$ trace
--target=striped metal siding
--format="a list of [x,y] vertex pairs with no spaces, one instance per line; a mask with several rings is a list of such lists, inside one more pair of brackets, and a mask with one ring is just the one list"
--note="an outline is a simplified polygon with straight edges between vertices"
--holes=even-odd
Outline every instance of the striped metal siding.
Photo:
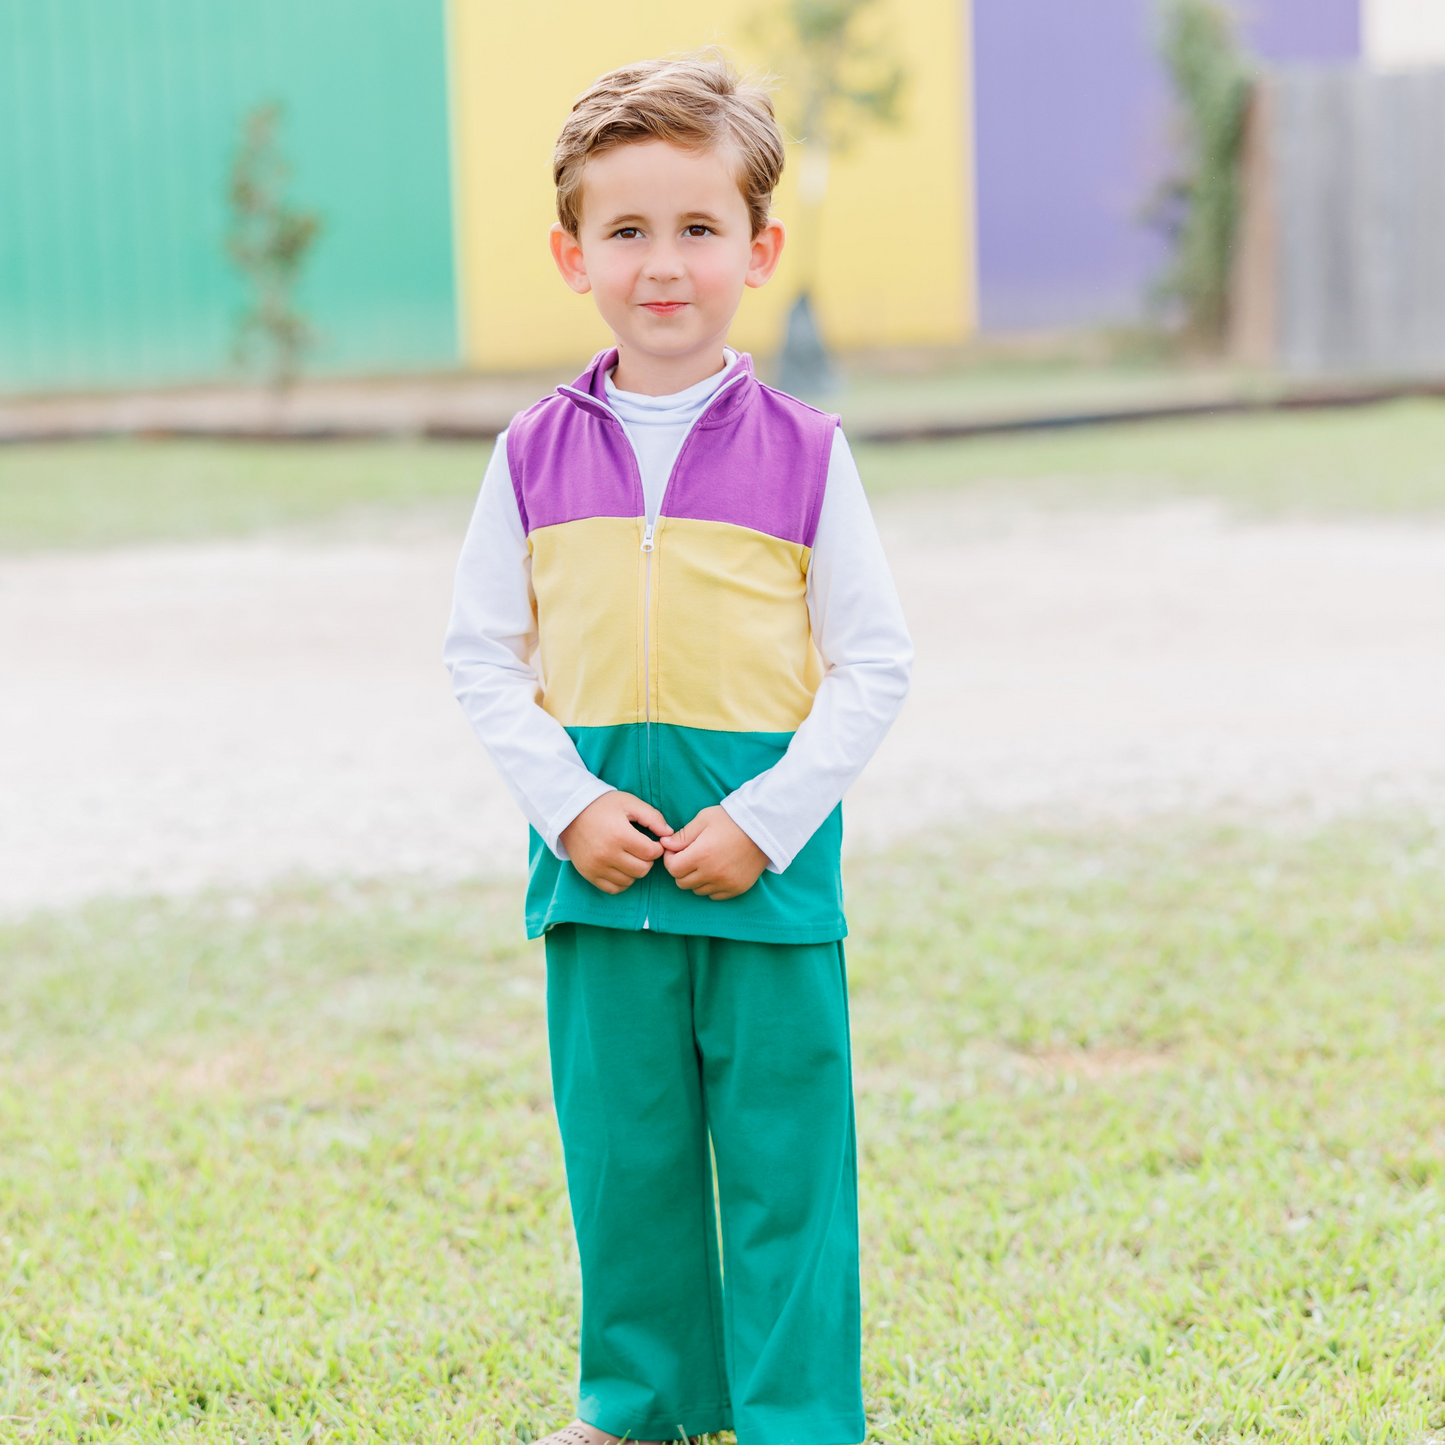
[[284,143],[293,165],[292,198],[323,213],[325,230],[311,258],[301,301],[322,339],[311,364],[322,371],[450,365],[457,358],[450,191],[443,0],[0,0],[0,387],[21,388],[212,377],[234,373],[231,337],[245,295],[224,254],[226,178],[243,115],[254,106],[277,98],[287,106]]

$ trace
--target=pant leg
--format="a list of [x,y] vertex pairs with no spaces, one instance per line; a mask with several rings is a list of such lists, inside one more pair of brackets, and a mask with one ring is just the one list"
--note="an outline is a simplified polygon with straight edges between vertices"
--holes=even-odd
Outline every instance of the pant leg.
[[866,1438],[861,1372],[856,1153],[843,944],[779,945],[696,939],[695,1029],[702,1056],[705,1104],[715,1152],[722,1226],[726,1337],[734,1422],[739,1445],[848,1445]]
[[692,1019],[692,985],[687,941],[682,936],[567,924],[546,934],[548,1027],[554,1091],[583,1280],[579,1418],[613,1434],[638,1439],[672,1439],[730,1428],[713,1184]]

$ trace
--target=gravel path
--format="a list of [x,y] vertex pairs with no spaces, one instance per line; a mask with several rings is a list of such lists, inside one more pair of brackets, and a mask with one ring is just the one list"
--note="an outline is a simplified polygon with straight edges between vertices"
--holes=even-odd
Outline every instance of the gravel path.
[[[915,689],[903,718],[848,803],[850,846],[871,846],[927,829],[1009,815],[1053,820],[1223,808],[1286,813],[1445,803],[1445,524],[1238,523],[1194,503],[1131,513],[1026,513],[984,509],[965,501],[909,498],[878,511],[919,645]],[[525,829],[453,704],[438,657],[459,533],[441,525],[387,539],[301,536],[206,545],[0,558],[0,909],[10,913],[102,894],[256,884],[278,875],[515,872],[522,866]]]

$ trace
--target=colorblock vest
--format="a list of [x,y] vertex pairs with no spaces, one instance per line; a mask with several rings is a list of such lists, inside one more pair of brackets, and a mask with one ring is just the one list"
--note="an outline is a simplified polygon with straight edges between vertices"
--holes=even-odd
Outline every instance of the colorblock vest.
[[[638,459],[623,423],[606,402],[605,379],[618,358],[615,350],[598,354],[585,375],[516,418],[507,434],[507,458],[531,558],[539,637],[537,658],[542,705],[570,734],[586,766],[606,782],[646,799],[677,828],[777,762],[809,710],[823,673],[805,605],[808,566],[825,489],[837,419],[758,383],[744,354],[686,437],[667,482],[656,522],[648,526]],[[782,874],[766,872],[746,895],[718,903],[680,889],[660,861],[643,880],[617,896],[598,890],[532,833],[527,915],[529,937],[563,921],[793,944],[831,941],[845,936],[840,873],[841,809],[835,810]]]

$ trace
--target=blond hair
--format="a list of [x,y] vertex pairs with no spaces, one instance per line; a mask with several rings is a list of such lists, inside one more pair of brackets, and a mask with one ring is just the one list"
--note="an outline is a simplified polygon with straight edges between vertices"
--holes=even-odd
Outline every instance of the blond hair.
[[759,83],[743,80],[720,54],[705,52],[693,55],[644,61],[622,67],[599,78],[577,99],[557,141],[553,159],[558,219],[565,230],[575,237],[580,227],[583,172],[588,159],[624,144],[661,140],[687,149],[708,150],[725,145],[735,151],[739,164],[738,185],[748,209],[754,238],[768,222],[772,196],[784,165],[784,144],[768,91]]

